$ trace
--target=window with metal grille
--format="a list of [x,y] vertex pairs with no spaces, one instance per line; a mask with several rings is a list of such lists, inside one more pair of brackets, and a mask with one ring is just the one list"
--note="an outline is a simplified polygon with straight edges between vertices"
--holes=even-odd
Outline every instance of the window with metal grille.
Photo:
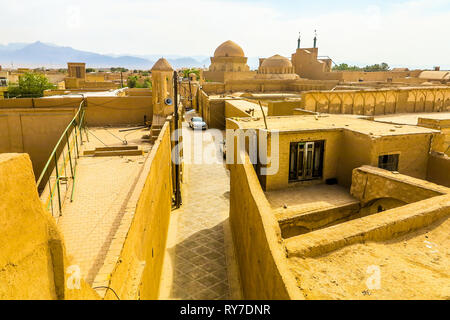
[[322,179],[324,146],[324,140],[321,141],[299,142],[294,142],[290,144],[289,173],[289,181],[303,181],[307,180]]
[[389,155],[383,155],[379,156],[378,167],[386,170],[393,171],[398,171],[399,154],[393,154]]

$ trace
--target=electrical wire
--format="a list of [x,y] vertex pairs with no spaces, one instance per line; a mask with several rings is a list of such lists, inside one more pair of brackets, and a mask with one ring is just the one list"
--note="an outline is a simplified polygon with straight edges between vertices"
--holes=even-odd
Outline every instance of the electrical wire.
[[91,130],[88,129],[88,127],[85,127],[89,132],[91,134],[99,141],[105,146],[108,147],[108,145],[106,144],[101,140],[94,134],[93,134]]
[[107,286],[100,286],[92,288],[95,290],[98,289],[108,289],[112,291],[115,295],[117,299],[117,300],[121,300],[115,291],[115,290]]

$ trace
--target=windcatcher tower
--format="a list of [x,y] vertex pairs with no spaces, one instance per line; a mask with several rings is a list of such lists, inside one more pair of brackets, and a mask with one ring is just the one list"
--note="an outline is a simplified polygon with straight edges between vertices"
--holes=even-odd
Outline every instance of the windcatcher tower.
[[152,126],[164,124],[166,117],[173,113],[173,74],[174,70],[168,61],[161,57],[154,65],[151,70],[152,74],[152,97],[153,115]]

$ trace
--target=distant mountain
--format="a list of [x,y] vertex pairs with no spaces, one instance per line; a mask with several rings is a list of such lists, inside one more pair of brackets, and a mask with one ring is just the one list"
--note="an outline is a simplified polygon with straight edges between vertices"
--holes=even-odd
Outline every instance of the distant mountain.
[[42,43],[40,41],[26,45],[22,45],[18,44],[5,46],[0,46],[0,64],[9,67],[12,62],[15,67],[51,67],[55,68],[67,66],[67,62],[85,62],[88,67],[104,68],[107,67],[120,67],[142,69],[149,69],[153,66],[154,62],[147,59],[130,56],[121,56],[115,57],[84,51],[77,50],[70,47],[64,47]]
[[[87,67],[96,68],[124,67],[130,69],[137,69],[146,70],[151,69],[155,61],[164,56],[175,69],[182,68],[201,68],[210,66],[210,57],[200,55],[189,57],[178,55],[163,54],[159,55],[155,54],[138,56],[132,55],[101,54],[85,51],[77,50],[70,47],[64,47],[38,41],[34,43],[11,43],[7,45],[0,45],[0,65],[6,67],[10,67],[12,62],[14,67],[21,67],[36,68],[40,67],[55,68],[63,68],[67,67],[67,62],[85,62]],[[249,58],[248,63],[252,70],[258,67],[258,58]]]
[[12,51],[16,50],[21,49],[26,46],[30,44],[27,43],[10,43],[6,45],[4,45],[0,44],[0,51]]

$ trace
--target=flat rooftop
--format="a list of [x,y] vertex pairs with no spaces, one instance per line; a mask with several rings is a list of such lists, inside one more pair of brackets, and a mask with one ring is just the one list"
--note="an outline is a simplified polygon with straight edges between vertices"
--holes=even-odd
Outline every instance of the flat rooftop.
[[418,123],[418,119],[421,118],[429,119],[444,120],[450,119],[450,112],[442,112],[436,113],[415,113],[401,114],[389,115],[379,116],[375,117],[375,121],[380,121],[394,123],[398,124],[417,125]]
[[338,185],[330,185],[321,184],[317,185],[293,187],[284,189],[269,191],[265,192],[266,197],[278,219],[284,219],[303,213],[318,210],[323,210],[346,204],[359,203],[356,199],[351,196],[348,189]]
[[[421,134],[436,133],[440,131],[431,129],[409,125],[403,125],[384,123],[362,119],[344,115],[295,115],[291,116],[267,117],[268,130],[274,130],[296,132],[316,130],[340,130],[344,129],[367,135],[380,136],[389,136],[411,134]],[[242,129],[264,129],[265,126],[263,118],[253,119],[248,118],[235,120]]]
[[[450,263],[449,249],[450,245],[450,218],[401,237],[386,241],[351,245],[315,258],[288,258],[289,264],[297,279],[300,288],[308,299],[436,299],[450,299],[450,272],[448,267]],[[370,270],[379,270],[380,280],[380,287],[369,289],[367,285],[368,278],[375,274]]]
[[66,200],[57,223],[64,237],[68,253],[73,259],[74,263],[80,267],[81,275],[89,284],[102,285],[107,282],[108,277],[116,263],[132,221],[140,190],[145,177],[144,169],[152,144],[141,138],[149,133],[148,129],[143,129],[128,131],[120,131],[131,127],[105,127],[89,128],[88,133],[89,141],[82,146],[82,151],[90,150],[101,147],[117,147],[128,146],[135,146],[144,151],[142,155],[124,155],[96,157],[88,155],[81,156],[78,160],[74,196],[73,202]]
[[[258,103],[252,102],[245,100],[228,100],[230,101],[226,101],[243,112],[247,112],[250,108],[254,110],[254,117],[263,117],[263,115],[261,111],[261,108]],[[263,110],[267,115],[268,109],[267,111],[268,107],[262,106]]]

